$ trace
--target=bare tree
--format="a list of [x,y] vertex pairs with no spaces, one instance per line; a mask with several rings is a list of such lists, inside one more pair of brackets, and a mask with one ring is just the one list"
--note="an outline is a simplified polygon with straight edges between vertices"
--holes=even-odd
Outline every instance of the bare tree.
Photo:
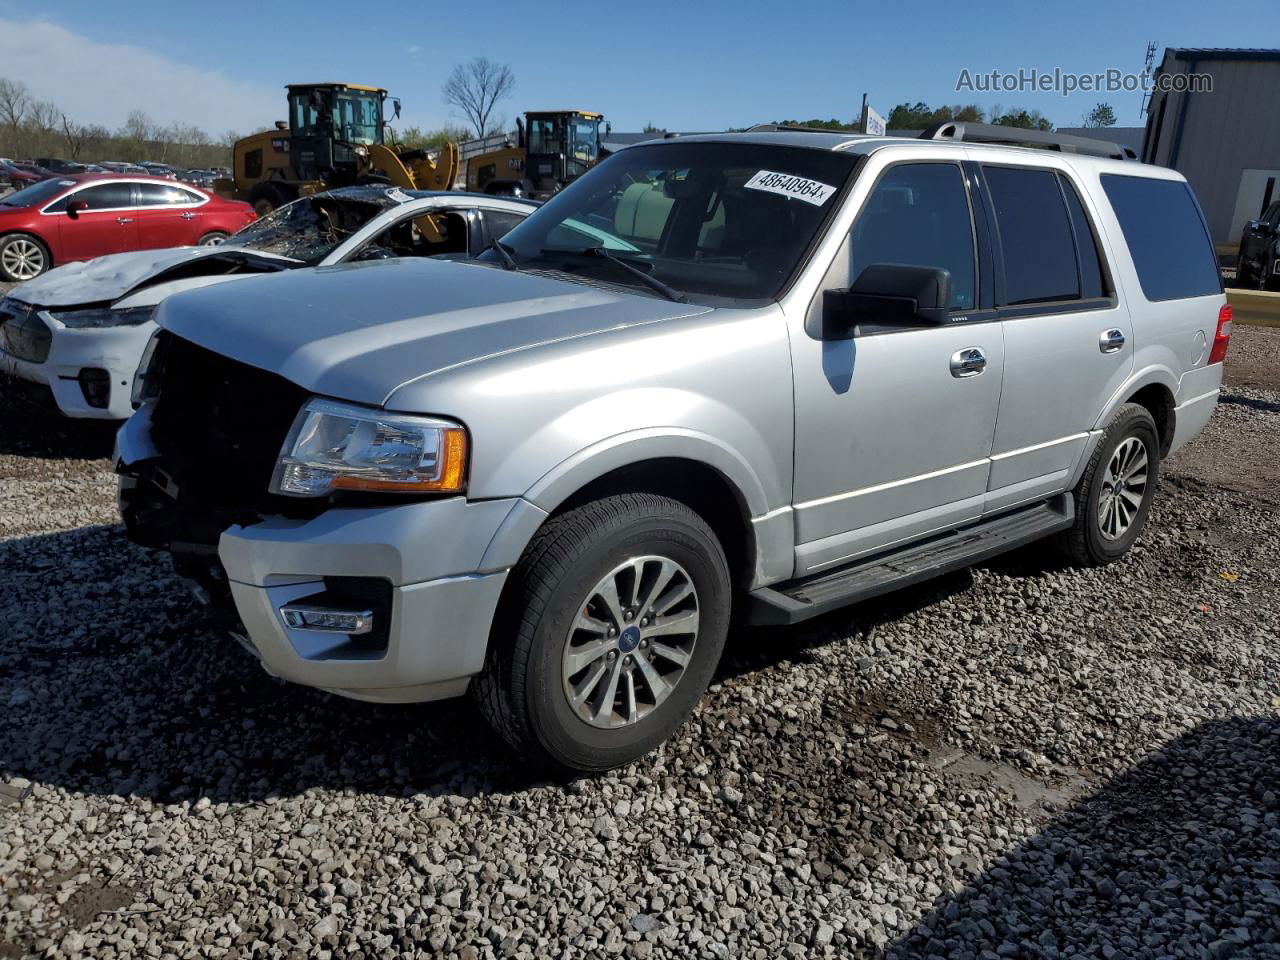
[[468,63],[455,65],[451,74],[442,89],[445,103],[458,109],[479,138],[492,131],[490,124],[496,103],[510,93],[516,81],[509,65],[499,64],[484,57],[477,57]]
[[16,130],[26,117],[31,101],[29,90],[21,81],[12,81],[5,78],[0,78],[0,121],[12,130]]
[[61,127],[68,155],[73,160],[79,160],[86,138],[86,129],[81,125],[71,122],[64,112],[61,116]]

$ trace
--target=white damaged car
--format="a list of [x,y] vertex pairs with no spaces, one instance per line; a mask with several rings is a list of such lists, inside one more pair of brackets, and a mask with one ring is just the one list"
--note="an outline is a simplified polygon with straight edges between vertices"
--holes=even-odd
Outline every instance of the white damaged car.
[[136,370],[156,327],[152,318],[158,304],[172,294],[245,276],[361,260],[478,254],[537,208],[531,201],[455,192],[428,192],[369,185],[344,188],[303,198],[277,210],[215,247],[185,247],[117,254],[60,267],[15,288],[0,301],[0,390],[21,393],[70,417],[121,420],[132,414],[132,391]]

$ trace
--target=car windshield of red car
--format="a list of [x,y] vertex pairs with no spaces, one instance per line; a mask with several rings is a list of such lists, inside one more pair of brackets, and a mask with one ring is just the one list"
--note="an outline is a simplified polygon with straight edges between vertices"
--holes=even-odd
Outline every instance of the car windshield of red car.
[[39,182],[9,195],[0,200],[0,206],[11,207],[30,207],[42,204],[54,198],[72,186],[77,185],[75,181],[54,179]]

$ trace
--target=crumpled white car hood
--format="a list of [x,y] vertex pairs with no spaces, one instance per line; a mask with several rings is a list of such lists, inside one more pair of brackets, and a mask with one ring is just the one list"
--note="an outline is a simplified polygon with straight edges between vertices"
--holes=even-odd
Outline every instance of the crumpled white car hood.
[[[88,261],[65,264],[14,288],[9,295],[24,302],[50,307],[105,303],[117,300],[156,275],[177,265],[236,249],[219,246],[183,247],[112,254]],[[267,259],[275,259],[285,263],[297,263],[290,258],[245,248],[244,253]]]

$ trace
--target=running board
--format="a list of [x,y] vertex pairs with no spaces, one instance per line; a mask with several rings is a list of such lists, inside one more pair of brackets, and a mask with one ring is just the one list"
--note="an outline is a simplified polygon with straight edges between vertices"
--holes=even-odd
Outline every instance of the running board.
[[1074,523],[1074,502],[1069,494],[1061,494],[1048,501],[992,518],[868,559],[773,586],[756,589],[750,593],[746,622],[758,625],[782,625],[793,624],[878,595],[972,565],[1067,528]]

